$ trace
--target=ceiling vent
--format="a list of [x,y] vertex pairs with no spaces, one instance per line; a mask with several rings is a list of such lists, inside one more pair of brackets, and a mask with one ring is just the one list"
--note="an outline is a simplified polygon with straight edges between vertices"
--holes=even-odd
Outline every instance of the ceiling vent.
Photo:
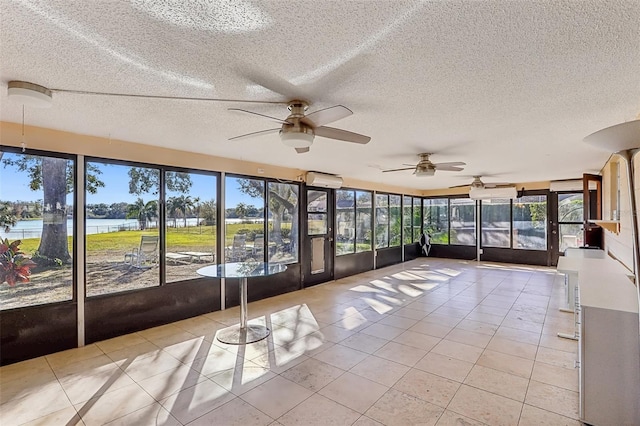
[[308,186],[311,186],[337,189],[341,187],[343,183],[343,179],[337,176],[315,172],[307,172],[305,181]]
[[508,187],[482,188],[471,188],[469,193],[469,197],[474,200],[491,199],[510,199],[517,198],[517,190],[515,186],[510,186]]

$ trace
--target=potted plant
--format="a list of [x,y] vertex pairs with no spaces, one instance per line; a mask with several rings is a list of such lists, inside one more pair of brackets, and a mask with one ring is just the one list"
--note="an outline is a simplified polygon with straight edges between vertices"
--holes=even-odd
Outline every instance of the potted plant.
[[17,283],[29,282],[29,277],[31,273],[31,268],[37,265],[31,259],[25,256],[19,249],[19,245],[21,244],[21,240],[16,240],[10,243],[8,239],[0,240],[0,284],[7,282],[8,286],[13,286]]

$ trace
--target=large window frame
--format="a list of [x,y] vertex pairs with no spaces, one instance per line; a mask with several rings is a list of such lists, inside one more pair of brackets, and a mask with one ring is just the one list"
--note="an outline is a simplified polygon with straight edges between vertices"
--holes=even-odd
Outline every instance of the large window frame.
[[[511,248],[515,250],[524,250],[547,251],[549,246],[549,235],[548,231],[549,215],[550,211],[549,206],[549,194],[545,192],[535,191],[525,191],[522,197],[511,200],[512,210],[512,244]],[[540,248],[521,246],[519,242],[521,234],[526,234],[522,231],[533,230],[534,234],[536,229],[540,227],[543,229],[544,241]],[[532,223],[526,228],[516,226],[518,216],[515,209],[521,204],[527,204],[528,201],[529,207],[529,216],[532,220],[527,222]],[[541,213],[540,209],[535,209],[539,211],[532,211],[531,206],[535,197],[544,197],[544,217],[539,220],[534,220]]]
[[[386,248],[399,247],[403,245],[402,234],[402,217],[403,213],[402,206],[402,195],[389,193],[376,193],[375,196],[375,219],[376,249],[382,249]],[[380,245],[379,235],[382,230],[386,231],[386,240]]]
[[[475,246],[478,237],[477,220],[477,205],[478,201],[471,200],[469,197],[462,197],[456,196],[454,197],[449,197],[449,241],[450,245],[465,246]],[[463,230],[466,223],[473,223],[473,232],[463,232],[462,235],[472,236],[472,241],[466,244],[460,242],[461,239],[457,237],[457,230]],[[469,207],[473,208],[473,220],[467,220]],[[455,243],[454,241],[453,231],[456,230]],[[454,226],[454,223],[461,225],[459,226]],[[453,201],[459,201],[454,205]]]
[[[151,222],[156,222],[154,226],[158,234],[157,262],[149,267],[158,269],[158,283],[115,291],[99,292],[92,294],[87,287],[87,299],[138,291],[151,288],[156,288],[168,285],[176,285],[202,278],[194,273],[199,263],[203,264],[208,261],[219,262],[220,239],[222,231],[219,225],[220,173],[213,171],[178,167],[97,157],[85,157],[85,180],[91,163],[96,163],[141,169],[154,170],[158,171],[157,188],[153,188],[153,193],[158,203],[157,214]],[[171,258],[167,258],[168,249],[167,244],[167,227],[173,223],[173,217],[168,213],[167,178],[170,174],[183,175],[195,175],[210,176],[216,180],[211,187],[212,197],[215,201],[216,216],[215,231],[215,242],[211,248],[211,252],[205,257],[204,252],[198,253],[194,252],[190,255],[179,254]],[[178,279],[172,280],[167,275],[168,268],[172,268],[176,263],[183,265],[191,265],[193,270],[186,279]],[[134,252],[142,248],[142,241],[139,242],[130,247],[131,253],[128,260],[133,264],[137,256]],[[85,262],[89,260],[88,252],[90,244],[85,234]],[[90,280],[85,269],[85,281],[89,286]],[[173,192],[178,193],[182,191],[177,187]],[[139,270],[144,272],[145,268],[140,266]],[[145,178],[140,178],[142,183]]]
[[[568,247],[579,247],[584,245],[585,240],[584,227],[584,195],[582,191],[564,191],[557,193],[558,203],[558,251],[562,254]],[[568,200],[572,197],[581,198],[581,204],[580,208],[574,211],[578,213],[572,218],[568,218],[567,215],[561,217],[562,204],[564,200]],[[565,233],[564,230],[571,230]],[[567,212],[570,214],[575,212]]]
[[412,212],[413,204],[413,196],[404,195],[403,198],[402,216],[403,230],[403,244],[407,245],[413,243],[413,210]]
[[390,240],[389,225],[390,220],[389,217],[389,194],[381,193],[375,193],[375,248],[380,249],[389,248],[389,238]]
[[[430,236],[430,243],[438,245],[449,245],[450,241],[449,201],[449,197],[430,197],[428,198],[423,198],[422,200],[423,220],[422,218],[424,232]],[[443,223],[443,213],[446,220],[445,230],[440,228]],[[431,220],[435,213],[438,217],[434,220]],[[440,211],[444,208],[444,212]]]
[[[457,199],[462,199],[465,197],[455,196],[425,197],[422,199],[423,205],[422,209],[424,217],[424,230],[428,233],[433,232],[433,227],[443,223],[439,219],[434,221],[427,222],[433,213],[440,214],[440,209],[446,209],[446,212],[448,220],[446,232],[440,232],[439,238],[433,238],[432,234],[431,244],[457,246],[470,246],[468,245],[451,243],[451,232],[452,228],[451,223],[451,201]],[[546,251],[548,246],[548,228],[547,226],[549,214],[549,195],[548,191],[536,190],[532,190],[523,192],[523,198],[530,197],[546,197],[544,202],[546,206],[544,210],[544,220],[537,220],[544,223],[545,235],[545,242],[544,247],[537,248],[517,246],[517,239],[516,232],[524,230],[520,228],[516,229],[514,207],[514,203],[518,203],[519,198],[509,200],[509,225],[508,229],[509,241],[509,245],[500,246],[487,244],[481,239],[482,247],[491,248],[521,250]],[[482,224],[486,220],[483,217],[483,211],[489,203],[486,201],[476,200],[474,206],[475,210],[477,202],[480,206],[481,216],[479,221],[481,225],[479,230],[481,235],[485,234]],[[431,203],[431,200],[436,201],[436,203]],[[570,222],[575,225],[578,222]],[[441,241],[443,235],[445,241]]]
[[[513,248],[513,204],[511,199],[498,199],[480,200],[480,227],[482,247],[503,248]],[[507,217],[501,217],[506,213]]]
[[[162,247],[164,247],[164,262],[162,285],[186,282],[200,277],[194,272],[205,263],[219,263],[219,251],[218,253],[220,229],[218,218],[219,195],[220,189],[220,174],[216,172],[172,167],[164,167],[162,171],[164,177],[163,210],[161,216],[165,233],[161,235]],[[191,179],[198,175],[200,179],[213,179],[209,188],[210,192],[205,195],[211,199],[203,199],[198,196],[191,197],[191,191],[186,196],[179,187],[172,191],[168,186],[169,174],[187,174]],[[191,247],[187,250],[177,249],[169,244],[169,235],[170,221],[172,220],[177,234],[181,233],[177,221],[177,213],[181,213],[184,224],[183,232],[190,233],[190,227],[187,222],[193,220],[193,213],[196,219],[194,233],[198,235],[193,243],[196,247]],[[186,279],[171,279],[170,270],[176,268],[183,269]],[[171,201],[175,196],[168,196],[172,193],[182,193],[178,198],[182,199],[183,203],[178,203],[178,212],[169,212],[176,207]],[[207,246],[206,228],[212,226],[213,243]],[[205,228],[205,238],[202,231],[203,223]],[[192,216],[187,218],[187,213]]]
[[[336,256],[342,256],[357,253],[368,252],[372,250],[372,229],[371,220],[373,209],[373,199],[372,192],[347,188],[345,189],[336,190],[335,202]],[[369,220],[365,222],[359,218],[368,215]],[[364,206],[360,204],[364,201],[363,197],[369,198]],[[341,192],[345,196],[340,196]]]
[[[265,218],[266,230],[267,230],[264,250],[266,261],[271,263],[294,264],[300,262],[300,240],[301,236],[300,217],[301,208],[300,204],[301,194],[301,188],[300,184],[293,182],[284,182],[270,179],[266,179]],[[291,220],[291,224],[286,233],[287,228],[283,227],[284,222],[279,221],[280,231],[273,229],[276,222],[274,218],[272,223],[273,212],[276,208],[275,203],[276,195],[276,191],[272,190],[273,186],[282,188],[289,187],[289,199],[283,201],[292,202],[295,198],[295,203],[291,211],[286,210],[286,206],[283,207],[282,216],[283,220],[287,214]],[[287,258],[288,253],[291,257]]]
[[[71,238],[71,249],[69,254],[71,257],[69,267],[71,275],[70,280],[70,297],[61,299],[57,298],[50,301],[45,301],[41,303],[31,303],[16,305],[11,305],[3,304],[0,308],[0,312],[7,312],[21,309],[75,303],[78,296],[77,289],[78,242],[77,237],[79,233],[79,224],[77,219],[78,195],[76,191],[78,179],[78,155],[39,150],[29,149],[0,145],[0,153],[15,154],[29,156],[46,157],[69,161],[73,171],[73,175],[71,182],[67,181],[67,184],[72,186],[73,193],[71,199],[73,204],[70,206],[66,204],[67,209],[72,210],[72,223],[71,225],[72,235],[67,234],[67,239]],[[23,283],[18,283],[13,287],[0,283],[0,285],[7,287],[6,291],[11,292],[20,291],[19,286]],[[26,239],[19,234],[17,238],[8,232],[6,236],[10,242]],[[24,243],[19,246],[19,251],[26,252]],[[30,280],[36,278],[38,272],[32,272]],[[42,206],[41,214],[44,214],[45,206]],[[31,253],[27,252],[27,257],[31,257]],[[0,169],[4,169],[4,165],[0,165]],[[43,237],[40,233],[39,240]],[[11,200],[1,200],[12,202]],[[39,200],[34,202],[38,204]]]

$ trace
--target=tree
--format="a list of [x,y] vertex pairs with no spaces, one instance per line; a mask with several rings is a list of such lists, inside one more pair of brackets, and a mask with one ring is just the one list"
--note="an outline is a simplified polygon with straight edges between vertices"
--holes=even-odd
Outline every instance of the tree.
[[215,225],[217,220],[217,206],[215,200],[211,199],[212,200],[204,201],[201,205],[200,211],[205,222],[205,225]]
[[[64,158],[34,156],[30,155],[17,155],[2,159],[3,164],[14,166],[20,171],[27,171],[30,180],[29,186],[32,191],[43,189],[43,223],[42,236],[35,257],[39,258],[37,263],[41,265],[65,263],[69,263],[71,259],[68,249],[67,228],[66,217],[67,211],[66,198],[67,194],[73,191],[74,174],[73,162]],[[88,165],[86,190],[93,194],[104,185],[99,179],[101,172],[98,168]]]
[[152,200],[145,203],[142,198],[138,198],[135,204],[130,205],[127,214],[127,218],[133,218],[137,219],[141,230],[145,230],[147,228],[148,222],[152,220],[158,216],[158,204],[156,200]]
[[247,214],[247,205],[243,203],[238,203],[236,207],[235,206],[235,211],[236,215],[240,218],[245,218]]
[[[140,195],[147,193],[157,194],[160,187],[160,169],[132,167],[128,172],[129,178],[129,194]],[[184,193],[188,192],[192,185],[192,182],[189,174],[184,172],[173,172],[169,171],[165,173],[165,181],[167,189],[173,192]]]
[[185,228],[187,224],[187,214],[188,210],[194,207],[193,201],[190,196],[182,195],[178,197],[174,197],[174,206],[176,210],[182,212],[184,221]]
[[175,229],[177,227],[176,220],[176,214],[177,210],[178,210],[176,197],[169,197],[167,200],[166,204],[167,216],[173,218],[174,225],[173,225]]
[[[290,253],[296,253],[299,242],[298,221],[299,223],[298,189],[297,185],[278,183],[269,183],[269,212],[273,225],[269,235],[269,240],[275,242],[279,246],[282,242],[282,224],[285,214],[290,215],[291,219],[290,246]],[[238,180],[240,191],[254,198],[264,198],[265,187],[263,182],[258,180],[244,179]],[[311,193],[311,198],[306,201],[312,202],[325,194],[319,191]]]
[[[0,151],[0,158],[4,166],[15,166],[19,171],[28,173],[30,189],[36,191],[42,189],[44,193],[43,206],[43,224],[42,237],[35,257],[42,258],[36,263],[40,265],[64,263],[68,263],[71,259],[68,249],[66,217],[67,212],[66,195],[73,191],[74,177],[73,162],[63,158],[48,157],[20,154],[16,154],[3,158],[4,153]],[[149,192],[157,195],[160,181],[160,169],[141,168],[133,167],[129,171],[129,193],[139,195]],[[181,172],[166,172],[165,177],[167,188],[172,191],[188,192],[192,184],[189,174]],[[98,189],[106,185],[99,179],[102,172],[97,164],[87,163],[85,187],[89,193],[93,194],[97,193]]]
[[12,205],[8,202],[0,202],[0,228],[4,228],[5,232],[9,232],[11,227],[16,225],[18,218],[13,212]]

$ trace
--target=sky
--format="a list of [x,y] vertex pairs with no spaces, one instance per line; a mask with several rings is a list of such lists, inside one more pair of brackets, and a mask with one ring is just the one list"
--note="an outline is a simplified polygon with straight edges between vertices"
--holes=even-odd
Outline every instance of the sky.
[[[134,194],[129,194],[129,179],[128,172],[130,166],[107,164],[91,163],[99,166],[102,173],[99,178],[106,185],[98,189],[96,194],[86,194],[86,204],[104,203],[109,204],[120,202],[134,203],[138,196]],[[32,191],[29,187],[29,177],[27,171],[21,172],[16,167],[0,164],[0,201],[35,201],[43,198],[43,190]],[[217,177],[209,175],[191,174],[192,186],[188,194],[192,199],[198,197],[202,202],[217,198],[215,194]],[[262,200],[254,199],[239,191],[238,179],[227,177],[227,194],[226,203],[227,207],[235,206],[240,202],[255,206],[262,205]],[[155,198],[154,194],[142,194],[141,196],[145,202]],[[16,158],[19,154],[5,153],[3,159],[9,159]],[[69,194],[67,201],[68,205],[73,202],[73,195]],[[174,192],[167,192],[168,197],[182,194]]]

